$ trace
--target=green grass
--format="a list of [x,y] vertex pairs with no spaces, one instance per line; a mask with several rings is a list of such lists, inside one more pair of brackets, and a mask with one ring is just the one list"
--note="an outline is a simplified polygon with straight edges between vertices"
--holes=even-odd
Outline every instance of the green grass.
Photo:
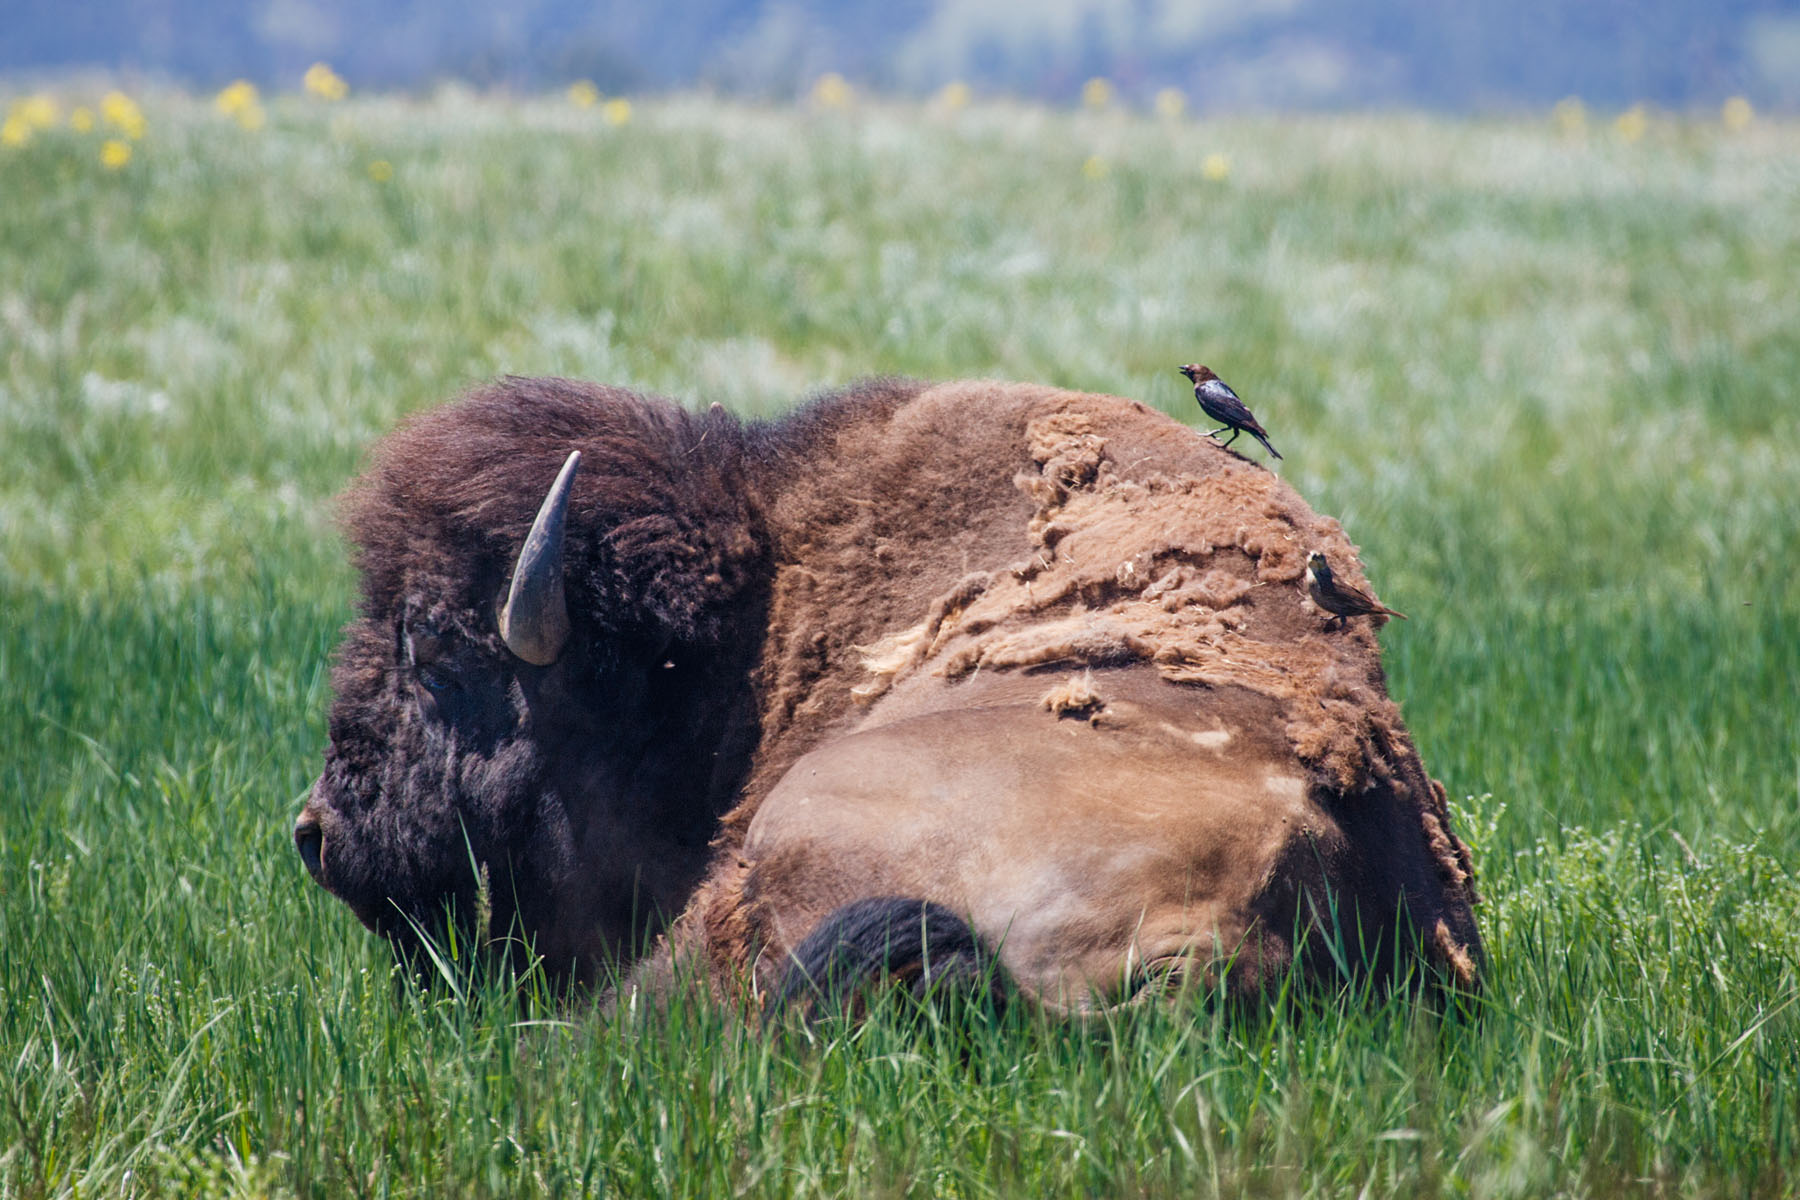
[[[279,100],[266,131],[247,135],[199,101],[150,96],[148,133],[122,171],[102,170],[95,137],[54,130],[0,154],[0,1053],[0,1193],[7,1195],[796,1195],[991,1196],[1780,1194],[1800,1183],[1800,288],[1800,126],[1657,123],[1640,143],[1558,137],[1545,122],[1451,122],[1401,116],[1170,123],[994,104],[951,115],[905,105],[826,114],[683,99],[643,103],[625,128],[548,101],[363,99],[330,109]],[[1414,618],[1385,630],[1391,686],[1478,855],[1492,972],[1478,1018],[1440,1017],[1399,999],[1237,1018],[1178,1002],[1077,1029],[1017,1013],[919,1033],[895,1013],[806,1042],[767,1040],[704,1008],[604,1019],[584,1007],[396,988],[385,952],[300,871],[287,831],[323,746],[327,659],[353,583],[330,524],[330,498],[397,417],[501,372],[583,375],[766,415],[808,390],[868,373],[1004,376],[1121,393],[1193,417],[1177,363],[1214,364],[1268,424],[1292,482],[1359,540],[1382,595]],[[1202,178],[1210,152],[1230,157],[1227,181]]]

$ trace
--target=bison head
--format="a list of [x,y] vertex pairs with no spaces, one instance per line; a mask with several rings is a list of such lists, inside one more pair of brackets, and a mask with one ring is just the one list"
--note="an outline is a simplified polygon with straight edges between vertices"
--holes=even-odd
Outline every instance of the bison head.
[[736,421],[718,409],[701,417],[624,392],[555,380],[510,380],[416,420],[386,441],[344,508],[362,579],[361,606],[338,651],[325,764],[293,832],[297,849],[311,875],[407,957],[447,927],[478,941],[528,942],[555,972],[582,978],[637,949],[684,901],[709,860],[709,842],[746,769],[756,719],[747,699],[767,585],[758,514],[738,471],[743,439]]

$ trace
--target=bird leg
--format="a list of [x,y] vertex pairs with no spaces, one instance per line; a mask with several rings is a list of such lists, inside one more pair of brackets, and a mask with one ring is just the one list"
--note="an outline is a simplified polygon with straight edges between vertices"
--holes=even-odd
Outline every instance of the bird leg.
[[1207,432],[1206,436],[1217,438],[1218,435],[1233,427],[1229,425],[1225,425],[1215,430]]
[[1243,430],[1234,428],[1231,436],[1224,441],[1223,445],[1228,448],[1240,434]]

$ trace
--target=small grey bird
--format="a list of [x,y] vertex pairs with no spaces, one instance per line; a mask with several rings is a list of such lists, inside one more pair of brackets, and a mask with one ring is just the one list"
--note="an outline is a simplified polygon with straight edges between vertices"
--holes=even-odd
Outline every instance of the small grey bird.
[[1337,580],[1323,553],[1314,551],[1309,554],[1305,574],[1305,582],[1309,596],[1320,609],[1331,614],[1341,628],[1350,616],[1378,614],[1407,619],[1404,614],[1382,605],[1367,593],[1347,583]]
[[1209,368],[1198,364],[1180,366],[1179,371],[1193,383],[1195,397],[1201,409],[1208,417],[1223,423],[1220,429],[1211,431],[1207,436],[1215,437],[1228,428],[1233,434],[1222,444],[1229,446],[1241,432],[1248,432],[1260,442],[1275,459],[1283,458],[1269,441],[1264,430],[1234,391]]

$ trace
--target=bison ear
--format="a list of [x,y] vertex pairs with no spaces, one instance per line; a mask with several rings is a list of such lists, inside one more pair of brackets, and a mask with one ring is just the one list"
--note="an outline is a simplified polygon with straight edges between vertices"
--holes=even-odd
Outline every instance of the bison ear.
[[563,543],[568,503],[581,452],[572,451],[545,497],[517,559],[507,596],[496,617],[502,639],[513,654],[534,665],[547,666],[558,659],[571,631],[565,592]]

